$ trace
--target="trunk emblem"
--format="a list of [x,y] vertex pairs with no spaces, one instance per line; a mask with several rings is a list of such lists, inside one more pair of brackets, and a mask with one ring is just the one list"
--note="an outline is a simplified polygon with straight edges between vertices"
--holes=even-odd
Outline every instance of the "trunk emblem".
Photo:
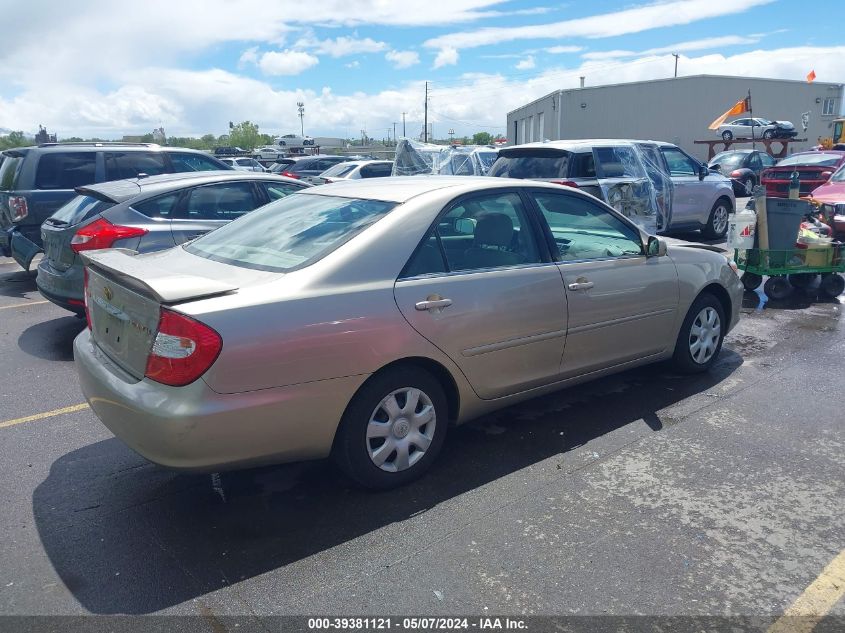
[[106,299],[106,300],[111,301],[113,297],[113,292],[110,287],[106,286],[104,288],[104,295]]

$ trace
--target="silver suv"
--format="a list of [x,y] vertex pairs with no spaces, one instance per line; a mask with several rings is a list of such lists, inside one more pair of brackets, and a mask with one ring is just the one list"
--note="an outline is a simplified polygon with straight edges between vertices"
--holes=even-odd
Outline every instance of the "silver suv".
[[591,140],[565,140],[519,145],[500,149],[498,158],[489,171],[489,176],[535,179],[578,188],[600,199],[629,217],[643,213],[657,214],[656,230],[664,233],[700,229],[705,238],[714,239],[723,237],[727,233],[728,215],[734,211],[735,199],[730,180],[713,172],[674,144],[656,141],[595,139]]

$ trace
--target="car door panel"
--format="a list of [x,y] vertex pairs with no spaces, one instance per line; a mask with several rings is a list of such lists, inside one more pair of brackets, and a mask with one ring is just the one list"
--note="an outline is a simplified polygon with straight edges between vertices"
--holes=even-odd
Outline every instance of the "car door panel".
[[[566,301],[560,274],[553,263],[539,266],[495,271],[488,271],[400,281],[395,285],[395,297],[401,313],[413,328],[447,355],[459,366],[478,395],[484,399],[492,399],[552,382],[557,378],[566,335],[567,319]],[[418,310],[416,304],[431,298],[450,299],[452,304],[439,310]]]
[[[561,368],[562,374],[566,377],[597,370],[663,352],[673,343],[669,338],[675,324],[678,301],[677,270],[669,257],[646,258],[646,256],[559,264],[566,288],[569,317],[566,347]],[[592,284],[590,288],[573,289],[573,284]]]

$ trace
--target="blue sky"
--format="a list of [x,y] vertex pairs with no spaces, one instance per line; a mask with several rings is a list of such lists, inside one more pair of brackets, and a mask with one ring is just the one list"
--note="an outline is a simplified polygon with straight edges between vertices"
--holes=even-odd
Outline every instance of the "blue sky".
[[693,0],[564,2],[473,0],[406,0],[402,2],[322,0],[309,6],[299,0],[150,0],[144,3],[101,0],[81,0],[63,5],[45,0],[0,0],[1,14],[14,17],[6,25],[0,57],[0,128],[34,131],[40,123],[64,136],[95,134],[108,137],[144,132],[163,124],[169,135],[224,133],[228,121],[253,120],[267,133],[297,132],[296,101],[306,102],[306,134],[357,137],[362,129],[381,139],[405,111],[409,136],[421,130],[424,81],[431,85],[430,119],[439,138],[451,127],[460,135],[482,130],[504,132],[507,111],[553,90],[577,86],[581,75],[592,85],[672,76],[677,51],[680,75],[708,73],[801,79],[813,68],[819,81],[845,82],[845,49],[841,42],[841,0],[818,0],[810,5],[793,0]]

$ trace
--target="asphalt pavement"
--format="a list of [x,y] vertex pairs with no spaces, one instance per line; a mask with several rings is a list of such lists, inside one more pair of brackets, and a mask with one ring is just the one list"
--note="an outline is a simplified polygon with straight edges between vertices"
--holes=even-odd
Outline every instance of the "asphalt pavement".
[[[424,615],[709,616],[778,618],[808,591],[845,548],[845,416],[842,411],[843,304],[802,293],[759,309],[759,296],[747,292],[741,325],[729,336],[716,367],[706,375],[685,378],[660,365],[634,370],[520,404],[453,430],[432,472],[414,485],[378,494],[356,489],[328,463],[317,462],[210,476],[173,473],[150,464],[115,439],[83,404],[73,365],[71,342],[85,322],[42,300],[31,276],[0,257],[0,496],[0,611],[1,615],[175,614],[196,616],[197,630],[267,630],[265,615]],[[845,603],[835,593],[825,612],[845,618]]]

